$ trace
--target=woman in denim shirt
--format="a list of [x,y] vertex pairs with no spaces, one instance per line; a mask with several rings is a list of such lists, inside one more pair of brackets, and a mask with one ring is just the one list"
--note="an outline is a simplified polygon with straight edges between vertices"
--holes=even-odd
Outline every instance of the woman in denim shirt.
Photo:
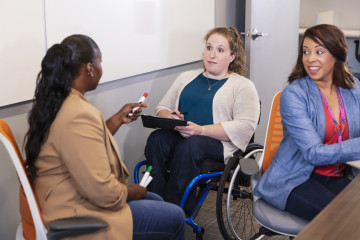
[[347,45],[345,37],[340,29],[332,25],[323,24],[307,29],[300,47],[297,62],[289,78],[289,84],[282,93],[280,103],[280,109],[282,120],[284,137],[268,169],[264,174],[254,190],[254,194],[262,198],[279,209],[288,211],[307,220],[313,219],[350,181],[346,170],[353,170],[346,166],[346,162],[360,159],[360,95],[359,82],[351,73],[347,65]]

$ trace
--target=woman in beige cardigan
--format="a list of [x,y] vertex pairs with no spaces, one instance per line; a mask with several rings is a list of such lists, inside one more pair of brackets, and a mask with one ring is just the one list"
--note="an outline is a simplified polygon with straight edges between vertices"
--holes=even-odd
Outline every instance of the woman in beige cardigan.
[[[200,173],[200,165],[203,160],[209,158],[225,164],[236,150],[240,149],[244,151],[255,131],[259,117],[260,109],[258,94],[253,83],[248,79],[242,76],[245,72],[245,58],[242,40],[235,28],[218,27],[210,30],[205,36],[205,46],[203,52],[203,60],[204,68],[188,71],[181,74],[175,80],[156,108],[156,114],[161,117],[187,120],[187,126],[177,126],[174,131],[160,129],[152,132],[148,139],[145,149],[145,154],[147,165],[151,165],[157,173],[152,182],[149,189],[163,197],[166,201],[179,204],[189,182]],[[195,187],[188,198],[185,208],[186,213],[190,214],[195,204]],[[170,176],[166,170],[171,170]]]
[[[82,35],[73,35],[64,39],[61,44],[55,44],[47,52],[42,62],[42,68],[38,76],[33,106],[28,119],[29,129],[26,135],[26,141],[25,148],[28,168],[45,224],[55,219],[76,216],[94,216],[105,220],[110,226],[89,236],[83,236],[78,239],[183,239],[185,218],[182,210],[174,204],[166,203],[157,195],[136,184],[126,186],[129,174],[121,159],[118,147],[112,135],[117,131],[122,124],[132,122],[138,118],[141,108],[130,117],[128,115],[134,107],[139,107],[139,103],[126,104],[121,110],[105,122],[101,113],[88,102],[84,96],[85,92],[94,90],[97,86],[102,75],[101,58],[101,53],[96,43],[89,37]],[[141,106],[146,107],[146,103]]]

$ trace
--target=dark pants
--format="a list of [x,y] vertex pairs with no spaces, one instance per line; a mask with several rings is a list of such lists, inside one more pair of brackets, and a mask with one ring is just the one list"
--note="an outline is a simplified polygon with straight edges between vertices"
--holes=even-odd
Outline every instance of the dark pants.
[[313,173],[307,181],[293,189],[288,198],[285,210],[294,214],[300,217],[310,221],[336,197],[350,182],[350,180],[344,177],[329,177],[320,175]]
[[[221,141],[209,137],[196,135],[188,138],[183,138],[177,131],[157,130],[150,134],[145,149],[145,154],[147,165],[151,165],[157,173],[149,186],[149,190],[160,195],[167,201],[179,205],[182,197],[187,186],[192,179],[200,173],[200,162],[208,158],[224,162],[223,153],[223,146]],[[196,188],[192,191],[185,206],[186,213],[190,213],[195,203],[196,197]],[[168,170],[171,172],[169,175]]]

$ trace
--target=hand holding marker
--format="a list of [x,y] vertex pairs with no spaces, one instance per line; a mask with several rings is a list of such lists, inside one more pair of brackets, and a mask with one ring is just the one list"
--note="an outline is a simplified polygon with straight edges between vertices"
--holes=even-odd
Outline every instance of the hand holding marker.
[[[149,166],[146,171],[140,183],[139,184],[140,186],[147,187],[147,186],[151,181],[152,180],[155,173],[156,172],[152,171],[152,166]],[[151,176],[150,174],[151,172]]]
[[150,177],[149,175],[144,184],[145,189],[152,180],[156,173],[155,170],[152,170],[150,173]]
[[[142,96],[138,101],[138,103],[143,103],[147,97],[148,95],[149,94],[145,92]],[[134,114],[131,114],[133,113],[141,107],[139,106],[132,109],[132,111],[133,112],[128,114],[129,118],[130,117]]]

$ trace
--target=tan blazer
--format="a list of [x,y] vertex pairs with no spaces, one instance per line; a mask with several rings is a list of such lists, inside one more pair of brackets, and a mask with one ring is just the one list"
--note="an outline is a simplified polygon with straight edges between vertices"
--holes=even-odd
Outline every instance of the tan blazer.
[[42,146],[36,165],[38,176],[34,183],[35,191],[45,223],[55,219],[73,216],[95,216],[104,220],[109,224],[107,228],[91,235],[85,235],[75,239],[92,239],[127,240],[132,239],[133,225],[132,217],[130,208],[126,202],[127,196],[127,188],[126,184],[129,176],[128,170],[122,162],[117,144],[107,127],[101,113],[87,101],[81,93],[73,89],[64,102],[51,127],[46,141]]

